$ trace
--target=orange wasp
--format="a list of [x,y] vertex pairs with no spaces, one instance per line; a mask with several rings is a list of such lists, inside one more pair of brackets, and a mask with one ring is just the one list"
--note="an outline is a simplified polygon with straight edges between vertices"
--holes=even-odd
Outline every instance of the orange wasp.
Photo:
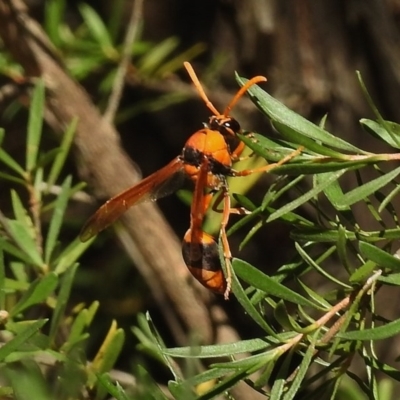
[[[231,286],[231,255],[226,230],[230,214],[238,211],[231,208],[227,177],[245,176],[257,172],[264,172],[283,164],[299,154],[300,150],[296,150],[278,162],[255,169],[236,171],[232,166],[239,158],[245,146],[236,134],[243,132],[238,122],[229,115],[232,108],[248,89],[253,85],[267,80],[262,76],[257,76],[248,81],[235,95],[222,114],[218,112],[205,93],[191,65],[186,61],[184,65],[202,99],[213,114],[203,129],[197,131],[187,140],[181,154],[164,167],[130,188],[112,198],[102,205],[86,223],[81,231],[80,240],[86,241],[107,227],[120,217],[127,209],[143,201],[154,201],[175,191],[177,183],[183,181],[182,177],[187,177],[194,182],[194,190],[190,214],[190,227],[184,237],[182,247],[183,258],[191,274],[205,287],[228,298]],[[214,237],[203,231],[203,222],[212,198],[218,191],[219,193],[213,208],[215,208],[222,202],[222,217],[220,234],[226,266],[226,279],[222,270],[217,243]]]

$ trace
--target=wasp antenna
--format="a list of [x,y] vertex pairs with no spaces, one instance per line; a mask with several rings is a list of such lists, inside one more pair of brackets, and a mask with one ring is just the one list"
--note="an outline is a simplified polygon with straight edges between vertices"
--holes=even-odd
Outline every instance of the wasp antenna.
[[200,96],[203,100],[212,113],[217,116],[221,115],[208,98],[196,74],[193,68],[189,62],[184,62],[184,65],[194,85]]
[[225,109],[223,115],[228,116],[230,112],[237,102],[244,94],[250,87],[258,83],[267,81],[267,78],[263,76],[256,76],[246,82],[239,90]]

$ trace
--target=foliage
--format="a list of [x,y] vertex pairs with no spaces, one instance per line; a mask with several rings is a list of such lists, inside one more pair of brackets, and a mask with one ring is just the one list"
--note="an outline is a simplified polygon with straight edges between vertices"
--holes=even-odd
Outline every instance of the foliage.
[[[121,38],[123,28],[122,17],[126,6],[123,1],[119,0],[114,3],[106,23],[92,7],[85,3],[79,4],[80,23],[73,29],[65,19],[67,3],[65,0],[50,0],[45,3],[44,27],[51,41],[57,48],[57,52],[73,77],[81,81],[90,81],[94,79],[99,92],[99,107],[104,108],[116,76],[118,67],[123,55],[123,44]],[[135,39],[128,52],[135,63],[130,63],[125,80],[131,85],[146,84],[151,88],[157,89],[160,81],[182,68],[183,61],[189,60],[204,52],[205,46],[200,43],[181,51],[178,38],[170,37],[159,43],[153,43],[141,39],[142,26],[138,20]],[[185,100],[188,96],[179,92],[167,91],[155,98],[143,100],[119,110],[116,122],[120,123],[144,111],[155,111]],[[0,52],[0,73],[20,82],[24,80],[24,76],[20,66],[12,62],[6,53]]]
[[[21,165],[0,147],[0,162],[6,167],[0,176],[18,185],[20,189],[10,191],[13,217],[8,218],[0,213],[0,270],[1,288],[0,307],[2,311],[2,336],[4,343],[0,350],[1,374],[6,379],[2,384],[2,394],[14,393],[17,398],[70,398],[78,394],[82,383],[89,389],[98,386],[96,375],[110,370],[119,354],[124,340],[124,332],[113,322],[92,363],[87,363],[84,347],[88,332],[99,305],[96,301],[88,307],[82,304],[76,306],[74,310],[67,310],[71,289],[79,259],[88,246],[77,239],[68,245],[62,242],[61,236],[69,203],[76,192],[82,189],[82,184],[72,185],[72,177],[68,176],[58,185],[63,167],[72,142],[76,120],[68,128],[59,147],[46,153],[41,152],[42,119],[44,100],[44,84],[40,82],[33,93],[28,126],[25,164]],[[60,379],[50,386],[46,384],[45,371],[38,368],[38,359],[46,365],[58,365]],[[29,198],[29,209],[25,208],[21,199],[24,190]],[[47,233],[43,232],[43,216],[49,216]],[[60,335],[65,329],[69,332],[65,340],[60,341]]]
[[[147,329],[155,344],[147,339],[147,346],[157,350],[160,358],[222,359],[213,363],[208,370],[185,379],[172,362],[167,362],[175,378],[168,386],[177,399],[195,398],[208,399],[244,380],[255,389],[272,399],[315,398],[320,394],[327,398],[338,398],[347,387],[345,398],[364,399],[390,399],[394,382],[400,379],[399,371],[382,360],[376,347],[378,342],[395,337],[400,332],[400,319],[389,321],[381,313],[375,296],[387,286],[398,286],[400,263],[396,254],[395,240],[399,238],[395,199],[398,189],[399,167],[385,171],[382,162],[400,159],[400,153],[376,154],[359,149],[291,111],[257,86],[248,90],[254,102],[269,119],[283,139],[275,141],[260,135],[250,135],[241,137],[255,153],[269,161],[276,161],[289,154],[299,145],[304,146],[302,154],[293,161],[275,169],[276,174],[296,176],[293,180],[279,179],[269,188],[261,204],[256,205],[243,196],[237,198],[252,212],[230,228],[230,234],[246,224],[252,225],[242,245],[246,245],[261,226],[278,219],[292,226],[291,236],[296,244],[297,254],[291,262],[282,266],[273,276],[269,276],[242,260],[234,258],[233,292],[247,314],[266,333],[263,337],[229,344],[181,348],[166,348],[152,327],[151,320],[147,320]],[[363,119],[361,123],[367,132],[397,149],[399,125],[383,119],[374,106],[376,121]],[[370,215],[382,228],[375,230],[365,230],[358,222],[354,205],[364,203]],[[339,178],[347,173],[356,174],[358,186],[346,192],[342,189]],[[274,204],[293,187],[302,192],[298,197],[278,209]],[[361,360],[366,380],[350,371],[355,359]],[[371,166],[377,173],[377,177],[364,182],[360,173]],[[306,203],[315,213],[313,219],[304,217],[297,209]],[[299,184],[312,175],[311,187],[306,189]],[[207,382],[213,382],[205,393],[195,391]],[[327,212],[323,201],[328,201],[332,208]],[[273,313],[274,324],[268,322],[268,316]],[[360,77],[360,83],[368,99],[368,95]],[[381,373],[387,379],[377,380]],[[239,83],[244,84],[245,80],[238,78]]]
[[[84,79],[109,65],[117,66],[121,58],[121,49],[120,38],[122,25],[121,18],[125,6],[123,1],[117,1],[113,8],[106,24],[89,4],[81,3],[79,9],[83,23],[73,30],[65,22],[65,0],[50,0],[46,5],[45,25],[48,34],[53,43],[62,51],[67,65],[72,74],[80,79]],[[179,44],[178,39],[173,37],[169,38],[158,44],[143,41],[138,37],[130,51],[135,60],[135,66],[137,74],[141,79],[150,78],[161,78],[181,68],[182,62],[199,54],[204,50],[204,46],[199,44],[188,49],[184,52],[174,56]],[[100,86],[103,90],[109,91],[116,70],[112,67]],[[139,25],[139,36],[142,29]]]

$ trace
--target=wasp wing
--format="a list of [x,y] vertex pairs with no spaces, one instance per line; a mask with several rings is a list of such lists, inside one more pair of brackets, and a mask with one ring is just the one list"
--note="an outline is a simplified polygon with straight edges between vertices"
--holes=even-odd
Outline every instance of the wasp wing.
[[183,163],[179,157],[177,157],[164,167],[144,179],[134,186],[113,197],[103,204],[85,224],[80,234],[80,239],[83,243],[106,228],[118,219],[126,210],[135,205],[145,201],[154,201],[170,194],[177,190],[183,183],[185,175],[183,169]]

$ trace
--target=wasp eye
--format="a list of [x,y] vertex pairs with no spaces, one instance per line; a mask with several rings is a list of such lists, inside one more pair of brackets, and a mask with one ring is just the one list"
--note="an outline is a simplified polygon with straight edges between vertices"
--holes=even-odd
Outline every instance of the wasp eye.
[[239,123],[235,119],[231,118],[228,120],[224,121],[223,125],[225,128],[230,130],[234,133],[236,133],[240,132],[241,128]]

